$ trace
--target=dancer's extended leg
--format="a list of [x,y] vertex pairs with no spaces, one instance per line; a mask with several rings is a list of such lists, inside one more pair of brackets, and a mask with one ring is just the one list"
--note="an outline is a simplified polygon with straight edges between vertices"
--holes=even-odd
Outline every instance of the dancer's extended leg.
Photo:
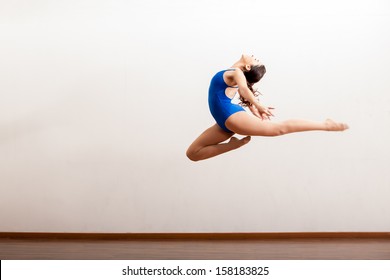
[[329,119],[323,122],[316,122],[304,120],[289,120],[277,123],[278,122],[263,121],[256,117],[249,114],[245,112],[239,112],[230,116],[227,120],[225,124],[228,129],[242,135],[263,136],[277,136],[286,134],[290,133],[308,131],[316,130],[331,131],[342,131],[349,128],[346,124],[342,123],[338,123],[333,121]]
[[[238,148],[244,145],[250,141],[250,137],[249,136],[239,140],[235,137],[231,137],[235,134],[226,132],[220,128],[217,123],[202,133],[195,141],[191,144],[186,153],[187,157],[192,160],[195,161],[201,160],[213,157],[218,155]],[[225,143],[220,143],[225,141],[230,138],[231,138],[229,142]]]

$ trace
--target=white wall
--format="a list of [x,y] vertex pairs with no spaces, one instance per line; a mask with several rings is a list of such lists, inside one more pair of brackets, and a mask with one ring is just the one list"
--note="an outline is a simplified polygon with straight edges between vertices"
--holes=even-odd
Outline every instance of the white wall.
[[[212,0],[190,1],[102,1],[90,0],[44,1],[0,0],[0,231],[89,232],[268,232],[291,231],[390,231],[390,77],[390,2],[385,0],[337,1],[218,1]],[[273,138],[257,138],[241,149],[204,162],[192,163],[185,156],[185,149],[202,131],[214,122],[208,110],[207,93],[209,82],[214,73],[231,66],[242,53],[254,53],[264,62],[268,71],[258,88],[264,93],[263,104],[276,106],[276,121],[292,118],[322,120],[329,117],[350,123],[351,129],[344,133],[313,132]]]

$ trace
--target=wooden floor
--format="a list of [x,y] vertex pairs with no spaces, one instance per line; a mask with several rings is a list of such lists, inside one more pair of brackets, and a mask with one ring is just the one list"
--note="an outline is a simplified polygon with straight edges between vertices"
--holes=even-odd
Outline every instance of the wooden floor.
[[344,259],[357,260],[390,260],[390,239],[355,238],[351,239],[344,238],[338,239],[333,238],[297,239],[259,240],[61,240],[39,239],[16,239],[0,238],[0,260],[48,260],[52,259],[63,260],[81,260],[85,259],[96,260],[144,260],[148,259],[173,260],[200,260],[204,259],[213,260],[240,259],[244,260],[255,259],[278,260],[282,259],[289,260],[340,260]]

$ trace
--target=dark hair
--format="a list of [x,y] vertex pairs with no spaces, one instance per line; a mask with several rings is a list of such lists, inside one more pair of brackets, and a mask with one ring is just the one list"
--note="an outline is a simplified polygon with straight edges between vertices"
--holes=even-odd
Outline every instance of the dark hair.
[[[255,97],[259,95],[258,91],[253,89],[253,85],[261,80],[261,79],[266,72],[266,69],[264,65],[255,65],[254,67],[253,65],[249,71],[244,71],[244,74],[246,78],[248,88],[251,90]],[[251,105],[251,103],[243,98],[244,97],[240,96],[240,103],[241,105],[246,107]]]

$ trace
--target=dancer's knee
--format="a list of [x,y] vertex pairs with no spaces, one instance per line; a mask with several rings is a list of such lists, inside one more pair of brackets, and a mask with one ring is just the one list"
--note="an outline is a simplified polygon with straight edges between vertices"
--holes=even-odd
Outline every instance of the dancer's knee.
[[198,155],[198,152],[192,149],[190,148],[192,147],[188,148],[186,152],[186,156],[192,161],[199,161],[200,159]]
[[272,128],[269,136],[280,136],[288,133],[288,128],[287,124],[283,123],[276,123]]

